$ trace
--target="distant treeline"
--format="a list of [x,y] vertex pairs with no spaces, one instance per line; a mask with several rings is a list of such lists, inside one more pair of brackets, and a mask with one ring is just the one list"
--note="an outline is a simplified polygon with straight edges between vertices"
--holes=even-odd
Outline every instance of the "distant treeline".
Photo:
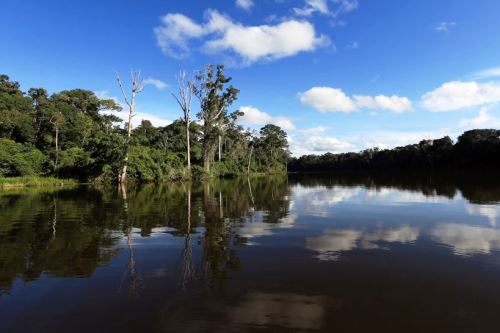
[[[124,112],[130,120],[136,114],[133,107],[122,106],[114,99],[101,99],[92,91],[81,89],[67,90],[50,94],[43,88],[32,88],[25,92],[21,90],[18,82],[12,80],[6,75],[0,75],[0,177],[40,176],[45,177],[51,176],[84,180],[105,180],[116,181],[124,175],[134,180],[145,181],[178,180],[192,177],[201,178],[208,176],[232,176],[244,173],[266,172],[273,173],[285,172],[289,155],[286,134],[280,127],[270,124],[263,127],[258,133],[245,129],[237,124],[237,119],[244,113],[237,111],[229,112],[230,105],[236,100],[239,90],[227,84],[232,80],[223,73],[223,66],[206,66],[196,77],[188,79],[179,75],[179,118],[167,126],[155,127],[149,120],[143,120],[138,127],[131,128],[117,116],[118,112]],[[139,93],[142,88],[140,78],[134,75],[130,97]],[[192,98],[199,101],[194,115],[190,116]]]
[[358,153],[348,153],[336,154],[328,153],[321,155],[307,155],[291,159],[288,166],[288,170],[294,172],[354,172],[400,170],[424,170],[458,168],[500,168],[500,130],[490,129],[478,129],[467,131],[460,136],[455,144],[449,136],[435,140],[424,140],[419,143],[391,149],[385,149],[381,150],[376,148],[362,151]]

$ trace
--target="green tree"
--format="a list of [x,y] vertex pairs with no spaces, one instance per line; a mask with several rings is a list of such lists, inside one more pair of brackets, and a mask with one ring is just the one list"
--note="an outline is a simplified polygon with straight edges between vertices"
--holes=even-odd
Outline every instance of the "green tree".
[[195,87],[195,92],[199,99],[201,108],[198,117],[203,123],[202,156],[203,154],[203,166],[207,172],[210,171],[210,165],[214,158],[215,149],[216,149],[220,133],[220,126],[228,116],[228,108],[237,98],[239,90],[230,85],[226,85],[233,79],[224,75],[224,65],[217,65],[216,69],[211,65],[207,65],[202,72],[198,73],[195,77],[197,83]]

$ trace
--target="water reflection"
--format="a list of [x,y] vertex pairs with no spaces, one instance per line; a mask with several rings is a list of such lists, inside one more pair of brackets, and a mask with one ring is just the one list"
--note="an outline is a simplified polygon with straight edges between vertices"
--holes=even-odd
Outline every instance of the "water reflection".
[[[23,312],[16,310],[30,305],[40,308],[42,300],[54,304],[53,313],[66,313],[60,295],[81,289],[81,298],[72,299],[73,309],[93,312],[90,303],[101,302],[113,310],[117,319],[129,313],[131,305],[159,331],[169,328],[181,329],[186,321],[201,331],[216,329],[234,331],[249,329],[290,330],[332,330],[332,311],[345,311],[353,317],[357,308],[368,310],[368,304],[379,302],[404,317],[408,299],[400,299],[402,308],[392,308],[394,299],[384,299],[395,283],[408,288],[443,282],[436,272],[443,268],[446,272],[449,289],[455,287],[464,266],[479,262],[490,268],[497,266],[500,234],[497,224],[500,213],[500,186],[495,179],[477,180],[419,177],[398,179],[378,175],[345,177],[304,176],[247,178],[192,184],[168,184],[105,188],[85,187],[62,190],[12,190],[0,192],[0,308],[11,311],[0,322],[0,331],[21,331]],[[57,318],[32,308],[33,320],[47,321],[48,328]],[[478,270],[474,279],[484,278],[490,282],[500,275],[488,276]],[[96,319],[113,331],[112,324],[95,313]],[[177,312],[178,321],[163,314],[173,309]],[[376,267],[383,267],[390,273],[382,279]],[[429,299],[436,304],[447,304],[446,296],[442,299]],[[368,300],[356,293],[358,288],[365,289]],[[81,329],[101,327],[91,321]],[[425,279],[426,274],[438,277],[432,283]],[[88,304],[83,301],[86,294],[93,295]],[[132,327],[121,327],[121,331],[132,331]],[[59,292],[45,292],[53,287]],[[478,266],[467,266],[472,272]]]
[[436,242],[450,246],[456,255],[470,255],[478,253],[487,254],[491,253],[491,251],[500,249],[500,230],[490,228],[451,223],[438,225],[431,233],[433,238]]
[[380,229],[370,232],[359,230],[339,230],[328,228],[324,230],[322,236],[306,237],[306,248],[317,252],[317,258],[321,260],[338,260],[341,253],[352,250],[357,248],[362,249],[383,249],[383,243],[386,242],[412,243],[416,241],[420,233],[418,228],[412,227],[406,225],[393,229]]
[[296,330],[316,330],[322,327],[325,314],[326,298],[322,296],[311,296],[288,293],[275,294],[271,293],[254,292],[246,295],[243,301],[228,311],[229,325],[240,326],[275,327],[289,328]]

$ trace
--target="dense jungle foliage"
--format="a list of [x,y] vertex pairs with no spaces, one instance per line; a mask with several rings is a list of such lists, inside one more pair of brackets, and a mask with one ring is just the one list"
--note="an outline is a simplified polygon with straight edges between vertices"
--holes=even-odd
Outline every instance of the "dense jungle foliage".
[[222,66],[208,66],[198,78],[197,86],[200,102],[200,109],[197,117],[203,125],[193,121],[189,122],[190,161],[193,165],[190,169],[186,168],[187,124],[181,117],[165,127],[154,127],[150,121],[144,120],[132,130],[130,145],[127,141],[126,127],[115,112],[127,112],[115,100],[98,98],[94,92],[81,89],[68,90],[50,94],[44,88],[31,88],[26,93],[22,91],[18,82],[13,81],[6,75],[0,75],[0,177],[53,176],[64,178],[75,178],[83,181],[94,180],[116,180],[127,149],[128,177],[140,181],[176,180],[191,177],[232,176],[248,172],[260,172],[275,173],[284,172],[289,156],[286,133],[276,125],[266,125],[257,133],[246,130],[235,122],[242,113],[237,111],[229,114],[228,110],[239,91],[227,83],[232,79],[224,75]]

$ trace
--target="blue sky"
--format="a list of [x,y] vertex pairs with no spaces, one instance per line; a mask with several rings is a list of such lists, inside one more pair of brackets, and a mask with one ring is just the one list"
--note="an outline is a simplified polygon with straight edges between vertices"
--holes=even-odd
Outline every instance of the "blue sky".
[[247,111],[241,124],[256,129],[266,122],[276,123],[287,129],[293,154],[355,151],[374,146],[391,147],[449,135],[454,138],[466,129],[500,127],[500,19],[500,2],[496,0],[448,0],[432,1],[410,0],[292,0],[134,1],[130,0],[86,1],[30,1],[4,1],[0,15],[0,71],[21,83],[23,90],[43,85],[51,92],[74,88],[83,88],[96,91],[100,96],[121,97],[113,74],[118,71],[125,78],[131,69],[141,69],[144,77],[150,83],[138,98],[139,116],[162,126],[182,115],[169,93],[175,89],[175,74],[182,69],[191,72],[208,63],[224,63],[241,95],[232,108]]

